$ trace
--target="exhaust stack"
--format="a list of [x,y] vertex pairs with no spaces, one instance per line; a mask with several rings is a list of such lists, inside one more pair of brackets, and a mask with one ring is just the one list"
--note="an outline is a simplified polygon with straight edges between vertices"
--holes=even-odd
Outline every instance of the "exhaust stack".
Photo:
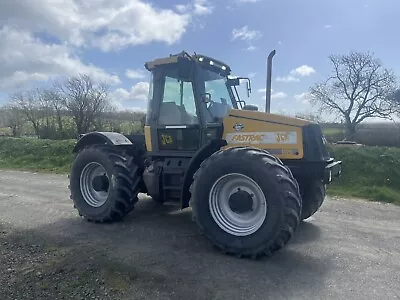
[[275,54],[276,54],[276,50],[272,50],[268,56],[267,65],[267,73],[266,92],[266,104],[265,111],[268,113],[270,113],[271,95],[271,85],[272,67],[272,60]]

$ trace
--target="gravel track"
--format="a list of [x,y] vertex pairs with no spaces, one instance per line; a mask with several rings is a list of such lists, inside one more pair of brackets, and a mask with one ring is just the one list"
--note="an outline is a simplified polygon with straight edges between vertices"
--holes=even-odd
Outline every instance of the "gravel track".
[[133,213],[126,218],[124,222],[113,224],[92,224],[79,218],[69,199],[67,176],[37,174],[26,172],[0,171],[0,299],[233,299],[400,299],[400,208],[393,205],[346,199],[327,199],[319,212],[300,226],[295,236],[285,248],[268,259],[254,261],[226,256],[214,250],[198,232],[188,209],[181,211],[173,206],[158,206],[146,197],[142,197]]

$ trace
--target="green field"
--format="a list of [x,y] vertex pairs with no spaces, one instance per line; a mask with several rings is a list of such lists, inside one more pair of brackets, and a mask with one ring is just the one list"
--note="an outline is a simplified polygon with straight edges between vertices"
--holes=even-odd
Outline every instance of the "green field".
[[[376,201],[395,203],[400,205],[400,148],[356,146],[330,146],[331,154],[337,159],[343,161],[343,173],[342,177],[336,180],[329,188],[328,193],[332,195],[359,197]],[[69,172],[70,166],[73,159],[72,149],[76,140],[53,141],[28,138],[0,138],[0,168],[45,172],[65,173]]]

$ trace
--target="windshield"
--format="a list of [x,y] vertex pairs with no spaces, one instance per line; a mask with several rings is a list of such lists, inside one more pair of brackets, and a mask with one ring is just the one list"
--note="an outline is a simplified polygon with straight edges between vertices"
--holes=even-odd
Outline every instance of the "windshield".
[[203,68],[199,68],[199,77],[201,81],[201,89],[200,93],[208,96],[207,103],[207,118],[210,119],[206,121],[217,121],[224,117],[228,114],[229,109],[235,108],[234,104],[231,97],[230,91],[226,84],[227,78],[217,73],[207,69]]

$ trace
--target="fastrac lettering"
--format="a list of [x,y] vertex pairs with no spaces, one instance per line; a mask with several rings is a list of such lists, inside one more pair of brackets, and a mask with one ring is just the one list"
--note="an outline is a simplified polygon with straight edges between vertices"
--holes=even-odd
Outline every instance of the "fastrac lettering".
[[232,137],[232,141],[245,142],[262,142],[264,138],[264,135],[245,134],[241,134],[239,135],[235,135]]

